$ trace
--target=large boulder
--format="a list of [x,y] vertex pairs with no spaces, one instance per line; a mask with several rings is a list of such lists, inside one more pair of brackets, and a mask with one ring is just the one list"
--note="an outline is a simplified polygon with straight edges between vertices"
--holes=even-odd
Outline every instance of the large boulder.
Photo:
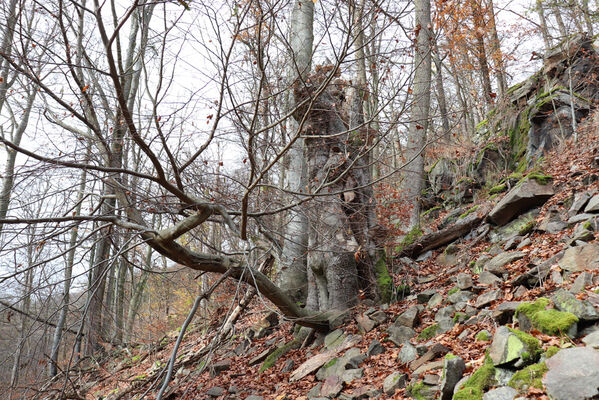
[[589,244],[582,246],[571,247],[567,249],[559,262],[559,266],[564,270],[572,272],[577,272],[589,269],[595,269],[599,267],[599,244],[595,243],[589,243]]
[[555,194],[551,183],[544,184],[539,183],[536,179],[526,178],[517,185],[504,196],[496,205],[490,213],[488,217],[490,221],[498,225],[504,225],[518,215],[534,207],[540,206]]
[[561,350],[555,355],[547,360],[546,364],[549,370],[543,380],[547,393],[551,399],[558,400],[581,400],[598,398],[599,394],[599,352],[594,349],[586,347],[576,347]]

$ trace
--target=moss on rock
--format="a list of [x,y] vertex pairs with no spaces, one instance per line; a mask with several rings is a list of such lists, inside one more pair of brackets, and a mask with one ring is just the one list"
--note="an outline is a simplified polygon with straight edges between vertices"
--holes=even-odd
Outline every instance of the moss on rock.
[[440,328],[438,324],[434,324],[422,330],[420,334],[416,337],[420,340],[428,340],[434,337],[437,333],[439,329]]
[[520,342],[524,343],[528,351],[519,355],[521,359],[526,362],[533,362],[537,360],[542,352],[540,345],[539,340],[527,333],[517,329],[508,328],[510,332],[516,335],[516,336]]
[[532,387],[539,389],[543,389],[542,379],[544,375],[548,370],[548,369],[544,361],[540,363],[531,365],[515,373],[508,383],[508,386],[512,387],[520,391],[526,390]]
[[475,340],[478,341],[489,341],[493,338],[487,330],[482,330],[475,336]]
[[540,311],[534,314],[531,320],[535,328],[546,334],[553,335],[566,335],[572,326],[578,322],[578,317],[571,313],[559,311],[554,309]]
[[489,388],[494,383],[495,368],[491,359],[487,356],[483,365],[471,375],[471,377],[464,383],[463,387],[454,394],[453,400],[481,400],[485,389]]

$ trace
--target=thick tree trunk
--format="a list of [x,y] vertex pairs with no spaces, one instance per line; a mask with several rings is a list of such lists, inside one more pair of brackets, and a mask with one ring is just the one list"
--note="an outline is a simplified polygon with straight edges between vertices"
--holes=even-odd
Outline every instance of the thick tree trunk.
[[414,59],[414,69],[413,96],[410,114],[411,118],[408,134],[408,141],[406,147],[406,160],[408,164],[405,169],[403,189],[408,203],[411,207],[409,223],[410,227],[419,226],[420,208],[420,199],[424,181],[424,150],[429,123],[429,116],[431,81],[431,25],[430,0],[416,0],[415,5],[415,30],[417,34],[415,42]]
[[[364,151],[367,146],[368,129],[358,125],[364,122],[360,98],[355,91],[350,98],[358,101],[345,103],[344,83],[333,84],[315,99],[313,97],[334,67],[324,67],[310,78],[311,87],[295,86],[297,99],[313,98],[311,110],[299,110],[295,117],[301,118],[307,111],[304,134],[306,138],[306,154],[310,192],[316,196],[306,208],[310,223],[308,257],[308,267],[313,275],[318,295],[318,307],[321,311],[333,309],[344,309],[357,303],[358,289],[363,289],[377,299],[378,293],[370,252],[370,243],[368,235],[370,215],[373,199],[369,171]],[[345,107],[349,114],[342,117],[341,110]]]
[[[306,270],[308,237],[308,221],[301,208],[290,210],[287,223],[283,248],[277,282],[284,292],[296,300],[304,300],[308,291]],[[289,86],[297,81],[302,82],[310,71],[312,58],[314,3],[310,1],[303,2],[294,2],[291,17],[290,35],[291,59],[288,75]],[[306,182],[306,165],[304,157],[304,142],[302,138],[297,138],[290,149],[287,156],[288,166],[286,174],[287,180],[286,189],[295,193],[305,192]],[[292,138],[299,128],[297,122],[291,117],[286,124]],[[297,103],[291,93],[288,102],[289,110]]]

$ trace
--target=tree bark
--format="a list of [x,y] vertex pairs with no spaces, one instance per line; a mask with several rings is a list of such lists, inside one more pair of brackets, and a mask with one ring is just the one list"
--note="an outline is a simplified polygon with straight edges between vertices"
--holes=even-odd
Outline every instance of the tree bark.
[[536,10],[539,16],[540,23],[540,27],[544,42],[546,51],[551,49],[553,46],[546,19],[544,10],[543,1],[541,0],[536,0]]
[[485,27],[485,23],[482,9],[481,8],[480,0],[474,0],[471,2],[472,6],[472,17],[473,15],[476,43],[476,56],[479,64],[481,80],[483,85],[483,91],[486,104],[489,105],[493,103],[492,90],[489,67],[484,38]]
[[500,97],[504,97],[507,92],[507,81],[505,71],[505,67],[503,59],[503,54],[501,50],[501,44],[497,30],[495,14],[493,0],[487,0],[487,9],[489,17],[491,39],[492,59],[494,60],[495,68],[495,73],[497,80]]
[[411,207],[410,211],[409,228],[420,225],[420,199],[424,181],[424,150],[429,123],[429,116],[431,81],[431,23],[430,0],[416,0],[415,5],[415,29],[416,36],[414,54],[414,66],[413,97],[410,111],[411,117],[408,134],[408,141],[406,147],[406,160],[408,164],[405,168],[403,189],[408,203]]
[[[305,300],[308,290],[306,270],[308,238],[308,221],[301,208],[290,210],[287,223],[277,282],[285,292],[297,301]],[[295,82],[302,83],[311,69],[313,40],[314,36],[313,31],[314,3],[310,1],[296,2],[293,6],[291,17],[290,36],[290,44],[291,60],[288,72],[288,84],[291,85]],[[288,166],[286,174],[287,180],[286,188],[291,192],[300,193],[305,191],[306,183],[306,163],[304,157],[304,138],[297,138],[290,149],[287,156]],[[295,119],[289,118],[286,122],[288,132],[294,137],[298,132],[299,127]],[[296,103],[291,92],[288,101],[288,111],[292,109]]]

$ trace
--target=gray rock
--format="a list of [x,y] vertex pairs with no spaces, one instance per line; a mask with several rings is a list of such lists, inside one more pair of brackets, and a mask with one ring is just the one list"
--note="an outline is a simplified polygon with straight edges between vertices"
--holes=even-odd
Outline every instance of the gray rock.
[[518,244],[522,241],[523,237],[518,235],[514,235],[507,239],[507,240],[503,246],[503,249],[506,251],[512,250],[516,248]]
[[512,282],[512,286],[518,286],[522,285],[531,288],[538,286],[542,282],[546,280],[550,273],[551,267],[559,261],[563,256],[565,252],[561,251],[549,259],[538,265],[532,267],[526,272],[516,277]]
[[507,272],[505,266],[515,261],[524,257],[525,253],[517,251],[515,252],[507,252],[501,253],[496,256],[484,265],[484,270],[488,271],[496,275],[500,276]]
[[567,225],[572,225],[577,224],[577,223],[586,221],[594,217],[596,215],[587,213],[582,213],[584,214],[578,214],[568,219],[567,223],[569,224]]
[[370,357],[381,354],[385,352],[385,349],[378,340],[374,339],[369,346],[367,351],[368,357]]
[[551,184],[542,185],[533,179],[525,179],[505,195],[495,206],[488,216],[490,221],[498,225],[504,225],[514,217],[534,207],[544,204],[548,199],[554,195],[554,191]]
[[535,361],[531,356],[534,353],[527,343],[519,339],[517,335],[513,333],[505,326],[501,326],[496,331],[490,348],[489,355],[495,366],[513,365],[518,368]]
[[582,192],[575,193],[574,197],[573,202],[568,212],[568,215],[571,216],[578,214],[586,205],[592,196],[592,193],[588,191]]
[[516,371],[508,368],[495,367],[495,373],[494,377],[497,384],[499,386],[507,385],[513,376],[515,375]]
[[463,290],[458,290],[457,292],[450,294],[452,295],[447,296],[447,299],[450,303],[454,304],[462,302],[467,302],[474,296],[471,292]]
[[346,336],[342,329],[336,329],[325,336],[324,340],[324,344],[327,349],[331,349],[336,347],[343,343],[343,342],[346,338]]
[[346,384],[350,384],[354,380],[362,378],[363,374],[363,368],[356,368],[352,369],[347,369],[342,372],[341,378]]
[[318,398],[320,394],[320,390],[322,386],[322,382],[319,382],[310,389],[307,394],[306,394],[308,398],[312,399],[314,398]]
[[498,277],[494,274],[488,271],[482,271],[479,275],[479,276],[478,280],[479,284],[490,285],[496,285],[502,282],[502,279]]
[[470,289],[473,285],[472,278],[470,274],[464,273],[459,273],[456,277],[456,282],[459,289],[464,290]]
[[371,314],[369,314],[369,318],[373,320],[378,324],[382,324],[382,323],[386,322],[387,318],[387,314],[383,311],[381,310],[377,310],[379,311],[376,311]]
[[444,320],[451,319],[453,315],[455,312],[455,308],[452,306],[448,306],[441,308],[435,315],[435,321],[439,322],[440,321]]
[[593,273],[587,272],[585,271],[580,274],[575,280],[570,289],[571,294],[572,293],[579,293],[583,291],[586,287],[592,285],[593,283]]
[[206,391],[206,395],[213,397],[217,397],[221,396],[226,393],[226,389],[218,386],[213,386],[215,387],[212,387]]
[[532,240],[530,238],[526,238],[520,242],[516,247],[518,250],[523,248],[532,244]]
[[231,359],[226,359],[217,362],[213,364],[212,365],[210,369],[211,370],[211,374],[213,377],[219,374],[224,371],[229,370],[231,366]]
[[361,331],[366,333],[372,330],[376,326],[376,322],[371,319],[365,314],[361,314],[356,316],[356,321]]
[[500,325],[504,325],[509,323],[514,315],[517,308],[522,302],[515,301],[517,302],[504,302],[499,304],[492,312],[493,319]]
[[465,363],[463,359],[459,357],[449,359],[444,359],[444,369],[443,378],[441,384],[441,400],[451,400],[453,395],[454,389],[458,381],[462,378],[465,367]]
[[428,289],[426,290],[421,292],[417,294],[417,302],[420,304],[424,304],[428,302],[433,296],[433,295],[437,294],[437,291],[433,289]]
[[592,213],[599,212],[599,195],[595,195],[594,197],[590,199],[587,205],[584,210],[585,213]]
[[599,319],[599,314],[591,303],[586,300],[579,300],[571,293],[562,288],[551,297],[551,299],[558,310],[569,312],[577,316],[579,319],[587,321],[594,321]]
[[347,322],[351,320],[352,316],[350,310],[342,310],[340,311],[332,312],[328,317],[329,326],[333,328],[337,328],[342,326],[343,325]]
[[483,395],[483,400],[512,400],[518,395],[518,391],[508,386],[504,386],[491,390]]
[[427,309],[428,307],[430,309],[438,307],[443,301],[443,296],[438,293],[435,293],[429,300],[427,305]]
[[554,222],[550,222],[546,225],[546,229],[545,230],[547,233],[554,234],[558,233],[562,231],[568,227],[568,223],[567,223],[560,221],[556,221]]
[[599,330],[596,330],[584,337],[582,340],[587,346],[597,349],[599,348]]
[[245,400],[263,400],[263,396],[253,395],[251,395],[247,397],[246,396]]
[[383,382],[383,392],[389,396],[393,395],[397,389],[405,387],[406,383],[406,375],[397,371],[392,373],[385,378]]
[[546,364],[549,370],[543,379],[544,384],[549,397],[555,400],[579,400],[595,398],[599,395],[599,351],[586,347],[576,347],[562,350],[552,357],[547,360]]
[[495,289],[484,293],[479,296],[476,300],[474,306],[478,308],[482,308],[490,304],[500,298],[502,293],[499,289]]
[[409,343],[405,343],[402,347],[398,355],[397,359],[400,363],[405,364],[409,363],[414,360],[418,357],[418,355],[416,347]]
[[286,372],[291,372],[293,369],[295,364],[293,360],[291,359],[287,359],[284,364],[281,370],[281,372],[285,373]]
[[396,346],[400,346],[402,344],[407,342],[416,335],[416,332],[411,328],[403,326],[396,326],[392,325],[386,330],[389,336],[389,340],[393,342]]
[[339,376],[335,375],[331,375],[325,379],[320,389],[320,395],[324,397],[331,398],[337,397],[341,391],[343,387],[343,382]]
[[406,311],[399,315],[395,321],[394,325],[401,325],[413,328],[416,326],[419,320],[419,306],[412,306],[406,310]]

